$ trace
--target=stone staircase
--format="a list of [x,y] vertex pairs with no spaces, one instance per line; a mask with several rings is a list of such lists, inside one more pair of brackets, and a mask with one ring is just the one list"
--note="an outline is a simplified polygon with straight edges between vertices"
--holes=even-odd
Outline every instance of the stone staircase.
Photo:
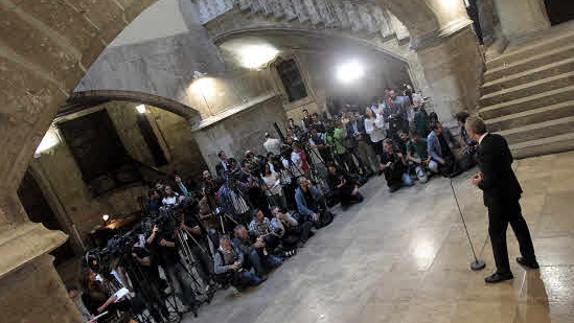
[[204,24],[237,7],[242,11],[263,16],[278,21],[295,22],[316,28],[341,30],[353,33],[374,34],[379,33],[384,38],[395,35],[402,40],[410,37],[406,28],[397,18],[379,6],[373,3],[339,0],[193,0],[199,11],[200,21]]
[[522,158],[560,152],[574,149],[574,24],[565,27],[549,29],[544,37],[521,44],[493,59],[487,61],[487,71],[484,75],[484,83],[481,89],[482,93],[479,114],[487,123],[489,130],[505,136],[515,157]]

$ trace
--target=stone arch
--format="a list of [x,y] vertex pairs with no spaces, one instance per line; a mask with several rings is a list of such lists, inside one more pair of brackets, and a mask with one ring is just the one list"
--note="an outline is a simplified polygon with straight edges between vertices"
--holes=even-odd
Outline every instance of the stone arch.
[[[19,137],[18,143],[6,141],[4,145],[6,152],[1,166],[11,165],[16,167],[1,167],[0,178],[4,179],[2,186],[10,191],[16,187],[34,150],[61,104],[66,98],[66,93],[77,84],[89,66],[108,43],[142,11],[157,0],[127,0],[123,1],[104,0],[95,2],[74,4],[67,2],[47,2],[33,6],[25,2],[4,1],[0,5],[4,20],[3,28],[12,28],[1,35],[0,59],[4,74],[9,76],[2,80],[2,87],[7,95],[3,113],[6,117],[2,121],[0,128],[5,139]],[[440,11],[442,0],[377,0],[375,2],[388,9],[402,21],[416,39],[428,39],[441,34],[441,30],[447,23]],[[23,44],[19,36],[27,33],[29,42]],[[0,223],[5,223],[4,219],[0,219]]]
[[345,34],[334,31],[298,28],[296,28],[278,25],[279,26],[250,26],[226,31],[216,35],[213,38],[214,43],[218,45],[231,40],[244,37],[264,37],[269,33],[283,33],[300,37],[319,37],[332,39],[337,42],[350,43],[366,48],[372,49],[386,55],[404,62],[408,62],[406,58],[397,53],[381,47],[366,39]]
[[121,101],[138,103],[150,105],[173,113],[182,117],[192,124],[200,123],[201,118],[200,113],[196,110],[186,105],[174,100],[160,96],[155,95],[142,92],[119,90],[92,90],[90,91],[86,91],[74,92],[67,101],[73,110],[75,105],[76,106],[96,104],[109,101]]

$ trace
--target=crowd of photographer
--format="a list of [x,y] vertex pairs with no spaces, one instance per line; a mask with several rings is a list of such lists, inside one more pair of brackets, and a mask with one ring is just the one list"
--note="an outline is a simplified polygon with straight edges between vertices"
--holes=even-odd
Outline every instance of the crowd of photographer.
[[[355,107],[347,105],[339,115],[331,118],[305,112],[300,124],[291,119],[284,135],[279,135],[281,140],[265,133],[264,154],[247,151],[240,160],[228,157],[224,151],[219,152],[214,174],[205,170],[198,185],[187,184],[177,175],[159,182],[149,191],[142,213],[142,219],[136,226],[109,239],[105,244],[86,253],[81,282],[81,293],[77,287],[70,287],[70,295],[88,322],[175,322],[181,319],[183,313],[190,311],[196,315],[201,304],[210,302],[216,290],[232,286],[236,292],[263,283],[270,272],[296,253],[321,228],[330,224],[334,216],[329,208],[338,203],[344,208],[363,201],[359,188],[374,175],[383,175],[391,192],[418,182],[426,183],[432,175],[454,176],[472,165],[476,144],[463,133],[466,114],[457,115],[461,129],[461,141],[456,143],[448,130],[443,128],[436,114],[426,112],[423,98],[410,90],[399,96],[389,89],[384,96],[365,109],[363,114]],[[456,147],[463,147],[463,154],[455,154]]]

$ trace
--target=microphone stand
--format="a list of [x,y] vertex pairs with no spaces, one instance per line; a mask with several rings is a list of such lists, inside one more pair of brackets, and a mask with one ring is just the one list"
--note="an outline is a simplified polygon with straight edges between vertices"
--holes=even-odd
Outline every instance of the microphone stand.
[[484,261],[477,258],[477,256],[469,233],[466,225],[460,205],[457,196],[456,192],[454,188],[452,178],[450,178],[449,181],[458,210],[460,215],[469,244],[471,248],[474,259],[471,263],[470,266],[471,270],[476,271],[478,271],[484,269],[486,265]]

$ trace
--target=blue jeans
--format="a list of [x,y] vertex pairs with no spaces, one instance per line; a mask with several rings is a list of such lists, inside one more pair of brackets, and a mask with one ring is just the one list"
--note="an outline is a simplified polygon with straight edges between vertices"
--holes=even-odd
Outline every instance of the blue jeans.
[[263,280],[258,276],[252,272],[250,271],[244,271],[240,273],[240,280],[242,285],[253,286],[255,286],[261,284]]
[[253,249],[249,255],[249,259],[252,266],[257,276],[261,276],[265,274],[264,266],[268,268],[274,268],[278,267],[283,263],[283,259],[272,255],[268,255],[267,257],[261,257],[256,249]]
[[411,186],[413,185],[413,181],[411,177],[408,173],[403,173],[402,176],[402,181],[404,186]]

